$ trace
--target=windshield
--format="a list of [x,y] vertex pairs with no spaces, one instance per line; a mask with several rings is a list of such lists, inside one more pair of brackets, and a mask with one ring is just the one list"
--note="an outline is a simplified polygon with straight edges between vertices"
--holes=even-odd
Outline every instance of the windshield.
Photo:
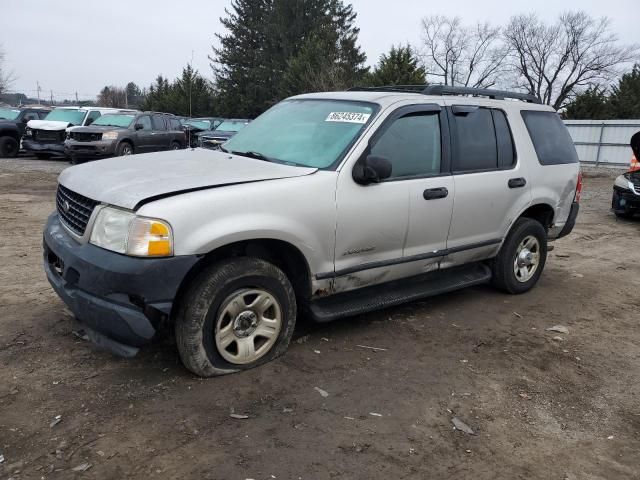
[[0,109],[0,119],[13,120],[15,120],[19,115],[20,114],[20,110],[1,108]]
[[67,122],[73,125],[81,125],[86,114],[86,111],[65,109],[55,109],[48,114],[45,118],[45,120],[60,121]]
[[245,121],[224,121],[219,125],[217,126],[216,130],[220,131],[237,132],[244,128],[248,123]]
[[120,115],[108,114],[100,117],[93,122],[92,125],[103,126],[109,126],[125,128],[129,127],[136,115]]
[[199,129],[204,130],[209,130],[213,127],[211,127],[211,122],[208,120],[198,120],[192,119],[194,120],[187,120],[182,122],[184,126],[185,125],[192,126]]
[[356,140],[375,111],[375,105],[361,102],[325,100],[290,100],[279,103],[252,122],[224,145],[224,151],[247,152],[254,155],[259,154],[266,159],[318,168],[328,168],[340,159],[349,146]]

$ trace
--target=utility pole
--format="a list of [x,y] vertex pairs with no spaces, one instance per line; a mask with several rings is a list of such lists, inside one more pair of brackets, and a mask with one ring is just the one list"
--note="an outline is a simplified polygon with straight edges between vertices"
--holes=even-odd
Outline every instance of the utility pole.
[[192,50],[191,60],[190,67],[189,89],[189,116],[191,119],[192,115],[192,85],[193,69],[192,65],[193,65],[194,50]]
[[41,102],[40,97],[40,92],[41,88],[39,83],[37,80],[37,92],[38,104],[42,103]]
[[76,105],[80,104],[79,103],[77,90],[75,93]]
[[53,94],[51,89],[50,91],[50,102],[53,107]]

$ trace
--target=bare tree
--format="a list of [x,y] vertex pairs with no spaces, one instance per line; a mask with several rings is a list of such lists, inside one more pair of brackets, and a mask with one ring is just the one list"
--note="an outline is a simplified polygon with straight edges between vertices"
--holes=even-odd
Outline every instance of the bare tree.
[[103,107],[122,108],[127,107],[127,94],[125,89],[120,87],[111,86],[107,86],[102,89],[98,95],[97,102],[98,105]]
[[10,86],[14,79],[12,72],[6,70],[4,65],[5,57],[5,51],[0,44],[0,94],[5,93]]
[[464,26],[460,17],[448,17],[436,15],[422,19],[422,36],[423,44],[421,53],[428,77],[436,77],[446,85],[457,85],[481,88],[494,86],[506,67],[504,60],[507,54],[506,48],[502,42],[500,29],[487,23],[479,23],[473,27]]
[[594,19],[584,12],[569,12],[561,15],[555,24],[545,24],[534,14],[513,16],[503,33],[504,40],[509,49],[510,63],[517,78],[516,85],[539,97],[543,102],[559,109],[569,104],[578,92],[589,87],[603,86],[620,74],[620,69],[638,53],[637,45],[624,46],[619,44],[616,35],[609,31],[609,22],[607,18]]

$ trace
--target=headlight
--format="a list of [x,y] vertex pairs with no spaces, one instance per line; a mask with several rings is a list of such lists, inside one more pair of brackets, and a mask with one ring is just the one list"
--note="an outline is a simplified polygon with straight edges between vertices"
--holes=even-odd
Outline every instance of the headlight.
[[105,140],[116,140],[118,137],[118,132],[116,131],[107,131],[102,134],[102,139]]
[[620,188],[628,190],[632,190],[632,185],[630,181],[623,175],[619,175],[615,180],[614,185]]
[[25,136],[30,137],[31,137],[33,133],[31,128],[27,127],[25,130]]
[[164,257],[173,255],[173,241],[171,228],[169,224],[163,220],[141,217],[127,211],[109,207],[103,207],[97,215],[91,234],[90,243],[105,249],[132,256],[147,257]]

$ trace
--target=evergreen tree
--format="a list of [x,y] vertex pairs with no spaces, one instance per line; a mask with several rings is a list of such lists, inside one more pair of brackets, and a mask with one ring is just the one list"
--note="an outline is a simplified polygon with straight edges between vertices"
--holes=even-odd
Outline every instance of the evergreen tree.
[[426,73],[424,68],[419,65],[419,61],[412,48],[409,45],[405,46],[392,46],[390,50],[387,54],[382,54],[378,63],[373,71],[369,76],[368,83],[373,86],[398,85],[421,85],[426,84]]
[[624,74],[619,81],[618,85],[613,87],[609,100],[609,106],[611,118],[618,119],[635,119],[640,118],[640,64],[635,64],[631,72]]
[[213,48],[213,55],[209,57],[214,74],[218,101],[218,113],[223,115],[255,117],[285,96],[313,90],[343,89],[358,83],[366,71],[364,66],[365,56],[357,45],[358,30],[354,25],[356,15],[350,5],[345,6],[341,0],[233,0],[231,8],[221,21],[229,33],[219,36],[220,48]]
[[125,86],[127,103],[130,108],[134,108],[140,105],[143,101],[143,94],[141,90],[136,83],[130,82]]
[[597,87],[593,87],[580,94],[578,94],[572,103],[568,105],[563,115],[565,119],[596,119],[598,120],[610,118],[610,109],[608,103],[608,99],[603,89]]

